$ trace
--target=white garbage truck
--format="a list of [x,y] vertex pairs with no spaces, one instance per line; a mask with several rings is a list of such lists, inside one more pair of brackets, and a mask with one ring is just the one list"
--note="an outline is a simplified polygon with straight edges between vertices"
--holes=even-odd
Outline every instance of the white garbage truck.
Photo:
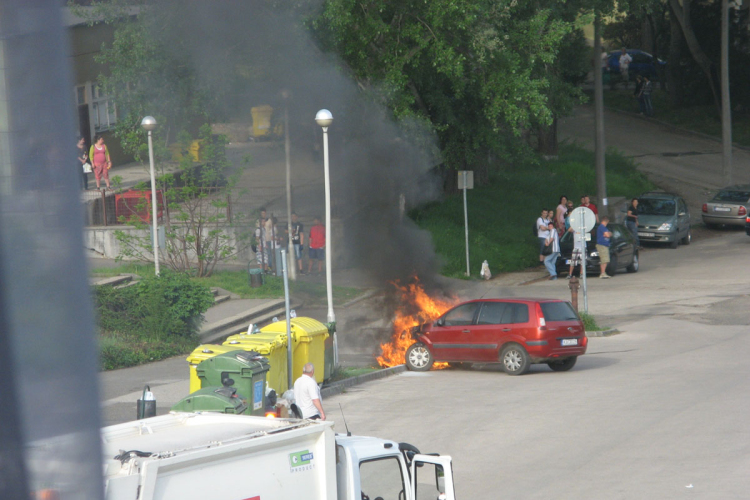
[[335,434],[331,422],[290,419],[279,419],[215,413],[174,413],[102,428],[106,500],[423,500],[455,500],[450,456],[424,455],[411,445],[378,438]]

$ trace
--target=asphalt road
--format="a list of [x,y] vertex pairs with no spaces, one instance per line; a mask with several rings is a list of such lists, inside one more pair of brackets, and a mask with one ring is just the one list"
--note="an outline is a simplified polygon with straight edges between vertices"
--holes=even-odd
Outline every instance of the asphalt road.
[[[529,375],[508,377],[495,365],[456,370],[408,373],[353,388],[323,403],[338,431],[344,432],[338,404],[343,408],[350,430],[356,434],[379,436],[412,443],[425,452],[438,452],[453,455],[458,498],[721,498],[746,498],[750,485],[750,420],[750,394],[746,388],[750,367],[743,355],[750,351],[748,296],[750,292],[750,270],[737,258],[750,248],[750,237],[736,233],[674,249],[650,249],[643,253],[641,271],[607,280],[591,279],[589,308],[598,318],[623,332],[611,337],[590,339],[589,350],[570,373],[554,373],[544,365],[534,365]],[[565,281],[544,281],[514,288],[515,296],[567,297]],[[476,294],[492,290],[491,283],[477,283]]]

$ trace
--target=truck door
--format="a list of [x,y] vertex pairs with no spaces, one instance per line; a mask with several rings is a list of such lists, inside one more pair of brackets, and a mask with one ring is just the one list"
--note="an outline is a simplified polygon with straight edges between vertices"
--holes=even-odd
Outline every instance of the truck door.
[[413,500],[455,500],[455,495],[453,483],[451,457],[447,456],[441,456],[423,455],[419,454],[414,456],[411,466],[411,491]]

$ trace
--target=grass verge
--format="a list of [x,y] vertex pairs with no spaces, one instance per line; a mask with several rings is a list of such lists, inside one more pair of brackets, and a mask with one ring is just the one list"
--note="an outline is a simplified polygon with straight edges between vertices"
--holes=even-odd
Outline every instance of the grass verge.
[[[470,256],[470,267],[473,275],[478,276],[483,261],[487,260],[492,273],[515,271],[538,265],[539,244],[531,229],[543,208],[554,209],[558,204],[559,196],[565,193],[577,206],[582,194],[594,194],[596,190],[593,153],[575,145],[561,145],[558,160],[518,165],[497,173],[488,184],[469,191],[467,195]],[[464,217],[462,193],[414,209],[410,214],[420,227],[431,232],[436,249],[444,260],[443,275],[464,279],[465,268]],[[632,197],[654,188],[645,176],[638,172],[633,161],[614,151],[606,154],[607,188],[610,197],[620,196]]]
[[579,315],[584,325],[585,331],[600,331],[608,329],[600,326],[598,324],[593,316],[587,313],[583,312],[579,312]]
[[102,331],[99,338],[100,362],[102,371],[135,366],[146,363],[157,361],[179,355],[185,355],[191,352],[199,343],[198,339],[193,337],[187,338],[177,337],[167,340],[155,338],[146,338],[136,335],[131,335],[108,331]]
[[[697,105],[686,107],[677,107],[672,104],[666,92],[656,88],[652,95],[652,99],[654,110],[654,118],[684,129],[706,134],[720,139],[722,134],[721,119],[716,108],[712,105]],[[605,106],[619,110],[639,113],[638,102],[633,96],[633,89],[616,89],[604,91],[604,100]],[[750,116],[744,114],[734,113],[732,120],[732,134],[733,142],[746,146],[750,146]]]
[[377,371],[379,370],[379,368],[367,367],[344,367],[338,366],[333,372],[329,381],[329,383],[338,381]]

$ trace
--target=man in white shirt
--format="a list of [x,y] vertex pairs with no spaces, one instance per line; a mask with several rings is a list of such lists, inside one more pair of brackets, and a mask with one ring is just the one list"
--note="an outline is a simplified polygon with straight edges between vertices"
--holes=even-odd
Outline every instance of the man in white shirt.
[[307,419],[315,419],[326,420],[325,414],[322,408],[320,390],[314,378],[314,364],[308,363],[303,366],[303,374],[294,382],[294,391],[296,403],[302,414],[302,418]]
[[552,223],[550,223],[548,227],[550,236],[546,239],[546,245],[551,245],[551,253],[545,257],[544,264],[550,275],[549,280],[557,280],[556,263],[560,255],[559,236]]
[[547,239],[549,237],[548,224],[549,226],[548,210],[544,209],[546,210],[542,210],[541,215],[536,222],[536,230],[537,234],[540,244],[540,251],[539,258],[540,264],[543,264],[544,260],[543,250]]
[[632,57],[628,54],[626,48],[621,48],[621,54],[619,58],[620,72],[624,83],[627,88],[629,79],[629,65],[632,61]]

